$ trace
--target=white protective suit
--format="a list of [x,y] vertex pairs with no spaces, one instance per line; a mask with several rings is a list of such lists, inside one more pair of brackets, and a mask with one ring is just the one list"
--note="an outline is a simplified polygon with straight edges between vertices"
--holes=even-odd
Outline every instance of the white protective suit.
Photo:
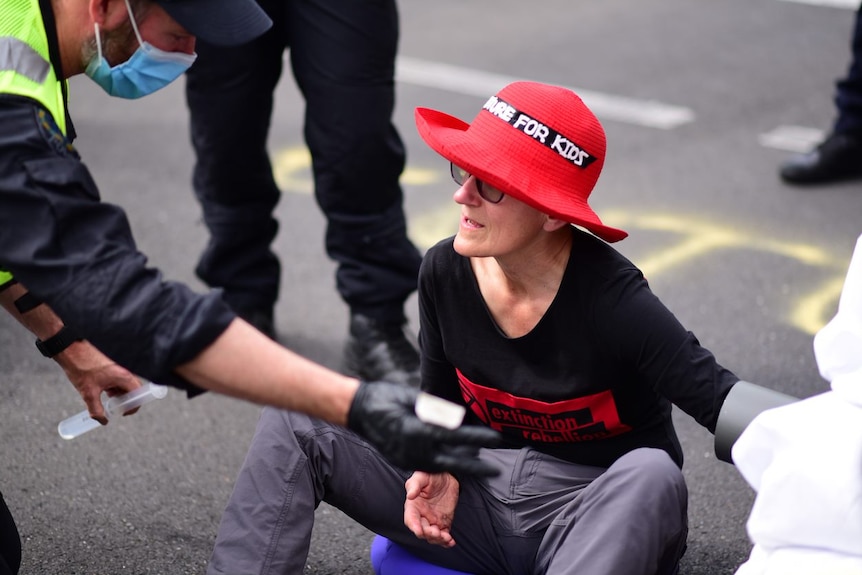
[[764,411],[755,418],[732,448],[733,461],[746,480],[757,493],[747,524],[748,535],[754,544],[749,560],[736,571],[737,575],[862,575],[862,240],[859,236],[844,284],[837,315],[814,337],[814,351],[820,373],[831,385],[832,390],[789,405]]

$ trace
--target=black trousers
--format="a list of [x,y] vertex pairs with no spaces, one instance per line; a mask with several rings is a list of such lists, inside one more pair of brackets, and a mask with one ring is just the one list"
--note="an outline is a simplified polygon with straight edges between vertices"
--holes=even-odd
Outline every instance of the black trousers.
[[852,132],[862,136],[862,7],[857,10],[855,25],[851,42],[851,61],[846,77],[837,81],[836,86],[835,102],[838,113],[835,128],[835,132]]
[[0,575],[16,575],[20,567],[21,559],[21,543],[19,533],[13,518],[3,498],[2,493],[0,493]]
[[273,92],[281,75],[284,53],[288,48],[294,78],[305,99],[304,137],[312,155],[316,199],[327,219],[326,250],[338,264],[336,283],[339,293],[352,310],[385,321],[402,321],[404,302],[416,288],[420,254],[408,238],[399,178],[405,163],[405,150],[391,119],[394,106],[394,67],[398,41],[398,15],[395,0],[258,0],[274,22],[273,28],[260,38],[240,47],[226,48],[197,43],[198,60],[187,74],[187,100],[191,115],[191,138],[197,157],[192,181],[211,237],[195,271],[210,286],[224,287],[226,300],[235,307],[270,307],[277,300],[281,267],[271,245],[279,226],[272,213],[281,195],[274,180],[266,146],[273,106]]

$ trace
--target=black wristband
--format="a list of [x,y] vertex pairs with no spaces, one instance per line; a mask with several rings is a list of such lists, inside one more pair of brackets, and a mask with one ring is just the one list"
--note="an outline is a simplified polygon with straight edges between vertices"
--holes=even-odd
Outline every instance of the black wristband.
[[67,326],[63,326],[55,335],[45,340],[41,340],[37,339],[35,343],[40,352],[47,358],[51,358],[60,353],[74,343],[83,339],[71,328]]
[[20,314],[26,313],[44,303],[30,292],[26,292],[15,300],[14,304]]
[[6,282],[1,285],[0,286],[0,293],[1,293],[7,289],[17,284],[18,282],[16,279],[12,278]]

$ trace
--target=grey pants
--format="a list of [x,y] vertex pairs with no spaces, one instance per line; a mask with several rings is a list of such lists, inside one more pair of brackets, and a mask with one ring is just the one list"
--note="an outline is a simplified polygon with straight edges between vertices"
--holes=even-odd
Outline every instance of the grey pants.
[[207,575],[301,575],[306,561],[316,508],[322,500],[338,508],[370,530],[389,538],[426,561],[479,575],[669,575],[674,573],[687,536],[687,491],[681,471],[664,451],[644,448],[628,453],[607,469],[569,463],[534,450],[483,450],[481,457],[491,460],[505,471],[491,480],[461,479],[461,490],[452,530],[457,546],[447,549],[418,540],[403,524],[404,483],[410,474],[388,464],[376,450],[350,431],[300,414],[265,408],[221,522]]

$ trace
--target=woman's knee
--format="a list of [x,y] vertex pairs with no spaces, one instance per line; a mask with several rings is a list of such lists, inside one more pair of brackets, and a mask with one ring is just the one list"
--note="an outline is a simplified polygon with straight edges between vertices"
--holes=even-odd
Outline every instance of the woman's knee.
[[627,488],[635,488],[639,485],[646,491],[653,494],[664,493],[669,497],[678,500],[684,510],[687,506],[687,489],[682,471],[664,450],[652,448],[641,448],[629,452],[618,460],[613,467],[617,467],[627,475]]
[[269,407],[263,407],[257,427],[256,435],[277,438],[282,442],[295,438],[301,445],[313,438],[333,433],[339,434],[346,431],[323,420],[309,416],[303,413]]

